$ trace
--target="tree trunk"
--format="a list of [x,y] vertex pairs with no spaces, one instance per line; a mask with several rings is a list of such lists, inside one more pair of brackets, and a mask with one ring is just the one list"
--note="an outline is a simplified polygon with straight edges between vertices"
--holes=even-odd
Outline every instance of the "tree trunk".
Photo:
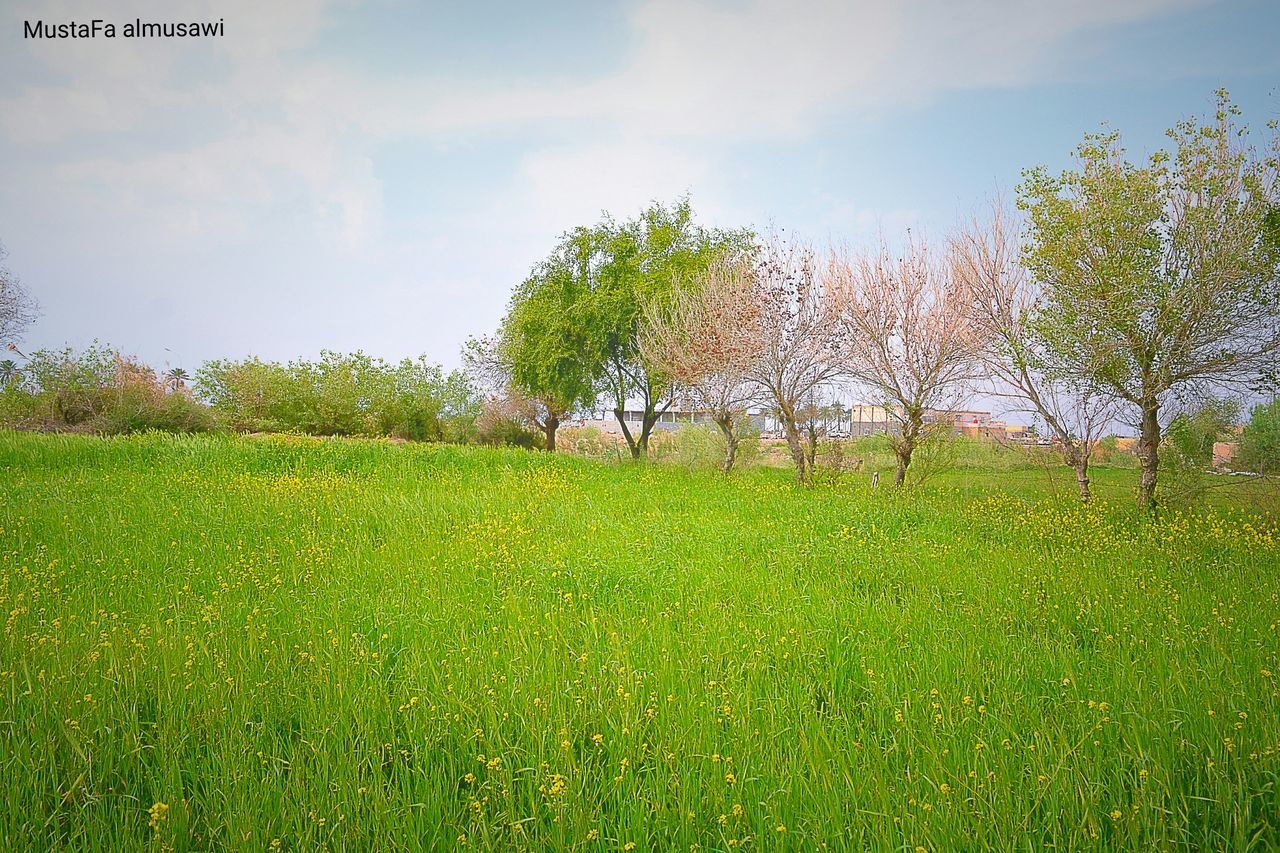
[[817,438],[816,427],[812,419],[810,420],[807,429],[807,437],[808,441],[807,452],[808,469],[811,475],[816,469],[816,456]]
[[739,439],[735,429],[733,415],[729,413],[715,417],[715,422],[721,431],[726,443],[725,455],[721,467],[722,471],[726,474],[730,472],[734,464],[739,443]]
[[647,409],[643,416],[642,425],[642,431],[637,445],[633,450],[633,458],[643,458],[647,459],[649,455],[649,440],[654,426],[658,419],[659,415],[651,409]]
[[895,487],[905,487],[906,474],[911,462],[912,456],[923,428],[922,417],[917,411],[908,415],[903,424],[903,432],[898,442],[893,445],[897,461],[894,483]]
[[897,460],[897,466],[895,474],[894,483],[895,487],[903,487],[905,483],[906,472],[910,464],[914,448],[914,444],[912,440],[908,439],[903,439],[895,448],[895,453]]
[[624,408],[615,408],[614,413],[633,459],[639,459],[639,447],[626,422]]
[[545,438],[545,447],[548,452],[555,452],[556,448],[556,434],[560,421],[559,416],[549,414],[544,421],[543,427]]
[[1142,402],[1141,407],[1142,412],[1140,434],[1136,451],[1140,462],[1140,477],[1138,495],[1138,506],[1143,509],[1152,510],[1156,508],[1156,491],[1158,472],[1161,431],[1159,421],[1159,402],[1153,399],[1147,399]]
[[1083,449],[1075,449],[1072,456],[1071,465],[1076,475],[1081,501],[1085,503],[1089,502],[1091,497],[1090,483],[1088,475],[1089,461],[1089,449],[1087,445]]
[[800,429],[796,423],[794,413],[781,408],[779,412],[791,455],[796,467],[798,484],[807,485],[809,481],[809,473],[807,469],[807,460],[802,441]]

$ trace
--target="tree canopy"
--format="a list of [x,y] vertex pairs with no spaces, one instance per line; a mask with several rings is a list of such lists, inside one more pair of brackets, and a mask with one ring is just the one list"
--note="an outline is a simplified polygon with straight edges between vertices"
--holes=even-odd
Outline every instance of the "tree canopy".
[[[746,251],[749,232],[712,230],[695,222],[690,201],[683,197],[670,206],[655,202],[633,219],[620,223],[606,215],[596,225],[573,228],[515,292],[498,337],[514,383],[527,394],[553,402],[565,414],[577,407],[593,408],[602,395],[614,411],[634,457],[644,456],[654,422],[672,402],[670,378],[644,356],[639,341],[640,324],[647,307],[667,301],[678,283],[694,281],[717,258],[732,251]],[[642,412],[639,434],[633,434],[624,414],[631,400],[638,401]]]
[[1278,184],[1275,144],[1263,155],[1245,144],[1247,129],[1235,124],[1238,111],[1225,92],[1219,92],[1215,113],[1208,122],[1188,118],[1169,131],[1174,151],[1156,151],[1143,166],[1130,163],[1115,131],[1092,134],[1076,149],[1080,167],[1054,175],[1042,166],[1025,172],[1018,205],[1029,214],[1025,262],[1045,290],[1037,324],[1063,360],[1129,403],[1139,425],[1142,474],[1138,500],[1145,505],[1154,505],[1161,427],[1160,412],[1169,395],[1256,380],[1270,354],[1280,348],[1280,246],[1273,237]]

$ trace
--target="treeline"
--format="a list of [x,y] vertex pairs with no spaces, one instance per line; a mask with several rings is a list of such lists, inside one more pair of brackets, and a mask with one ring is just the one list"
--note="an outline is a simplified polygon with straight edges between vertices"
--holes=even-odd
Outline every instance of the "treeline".
[[9,358],[0,363],[0,427],[23,429],[70,430],[114,434],[151,430],[198,432],[213,430],[218,423],[211,409],[191,396],[182,381],[183,371],[164,378],[136,359],[95,343],[81,352],[64,349],[34,351],[21,365]]
[[484,400],[462,371],[446,372],[423,357],[392,363],[360,353],[343,354],[326,351],[315,361],[298,359],[284,364],[255,359],[209,361],[192,376],[181,368],[162,373],[107,346],[95,344],[82,351],[44,350],[32,353],[22,366],[10,359],[0,364],[0,425],[20,429],[69,430],[109,434],[156,430],[194,432],[221,430],[244,432],[293,432],[317,435],[393,437],[417,441],[482,442],[512,441],[516,437],[500,418],[484,417]]
[[318,435],[389,436],[410,440],[464,442],[476,440],[476,424],[483,404],[466,376],[457,370],[447,374],[424,356],[392,363],[360,353],[344,354],[325,351],[317,361],[295,360],[283,365],[254,359],[239,361],[221,360],[207,363],[195,375],[195,390],[229,428],[239,431],[260,432],[295,431]]
[[[1091,134],[1075,149],[1077,165],[1057,173],[1041,166],[1025,170],[1012,206],[998,199],[936,240],[911,232],[861,249],[838,243],[820,248],[783,230],[715,229],[698,223],[688,200],[652,205],[625,222],[610,218],[571,230],[514,290],[499,329],[466,345],[463,370],[447,373],[424,358],[391,363],[358,353],[283,364],[255,360],[209,362],[192,377],[179,370],[164,374],[104,348],[36,353],[23,365],[5,362],[0,423],[20,427],[124,432],[142,429],[277,431],[555,447],[560,425],[585,411],[612,410],[631,456],[648,459],[654,426],[675,405],[708,413],[724,440],[723,470],[733,468],[747,411],[766,411],[780,425],[800,484],[812,482],[823,410],[835,387],[880,407],[897,464],[895,483],[905,485],[914,459],[954,429],[953,413],[975,394],[1001,397],[1043,426],[1089,500],[1089,466],[1106,434],[1123,423],[1138,434],[1139,504],[1154,506],[1158,479],[1209,465],[1213,444],[1234,426],[1224,402],[1274,394],[1280,386],[1280,138],[1273,123],[1267,148],[1252,148],[1233,102],[1221,91],[1211,116],[1181,121],[1168,132],[1172,145],[1134,163],[1113,131]],[[1242,457],[1263,469],[1277,465],[1279,408],[1256,406],[1242,437]],[[0,275],[0,332],[30,319],[22,289]]]
[[[1075,152],[1078,166],[1056,173],[1042,166],[1024,171],[1013,211],[998,200],[934,242],[913,233],[860,250],[837,243],[819,249],[791,234],[709,229],[696,223],[686,199],[669,208],[656,203],[635,219],[573,229],[515,291],[498,332],[471,343],[470,363],[494,395],[524,409],[553,450],[557,428],[573,411],[610,406],[634,457],[644,457],[653,427],[663,412],[681,402],[710,413],[726,439],[725,469],[732,467],[740,417],[750,406],[770,411],[782,426],[800,484],[811,480],[817,439],[814,416],[831,386],[849,388],[884,411],[901,486],[918,451],[953,430],[952,412],[975,393],[1001,396],[1044,425],[1089,500],[1089,463],[1105,433],[1124,422],[1138,434],[1139,504],[1154,506],[1159,475],[1182,453],[1185,436],[1166,431],[1197,405],[1276,389],[1280,334],[1280,137],[1273,122],[1269,148],[1255,150],[1226,92],[1219,92],[1212,116],[1180,122],[1168,132],[1172,147],[1131,162],[1116,131],[1089,134]],[[638,422],[624,415],[633,406],[641,410]]]

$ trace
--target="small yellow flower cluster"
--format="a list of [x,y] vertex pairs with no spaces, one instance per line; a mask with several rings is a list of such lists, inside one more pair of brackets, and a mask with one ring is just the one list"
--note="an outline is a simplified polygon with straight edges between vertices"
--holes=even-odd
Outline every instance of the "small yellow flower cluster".
[[152,829],[158,832],[164,822],[167,818],[169,807],[167,804],[161,801],[157,801],[150,807],[149,812],[150,818],[149,822]]

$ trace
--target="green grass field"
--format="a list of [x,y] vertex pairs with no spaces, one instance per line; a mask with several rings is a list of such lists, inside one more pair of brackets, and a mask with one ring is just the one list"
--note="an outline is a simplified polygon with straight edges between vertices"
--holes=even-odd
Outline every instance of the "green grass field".
[[142,437],[109,440],[0,433],[0,773],[3,849],[425,849],[600,850],[1275,849],[1280,840],[1280,534],[1266,518],[1237,509],[1139,519],[1130,506],[1131,471],[1097,471],[1101,500],[1085,510],[1036,470],[954,471],[904,495],[851,478],[798,489],[785,470],[755,469],[727,477],[670,466],[603,464],[564,455],[336,440]]

